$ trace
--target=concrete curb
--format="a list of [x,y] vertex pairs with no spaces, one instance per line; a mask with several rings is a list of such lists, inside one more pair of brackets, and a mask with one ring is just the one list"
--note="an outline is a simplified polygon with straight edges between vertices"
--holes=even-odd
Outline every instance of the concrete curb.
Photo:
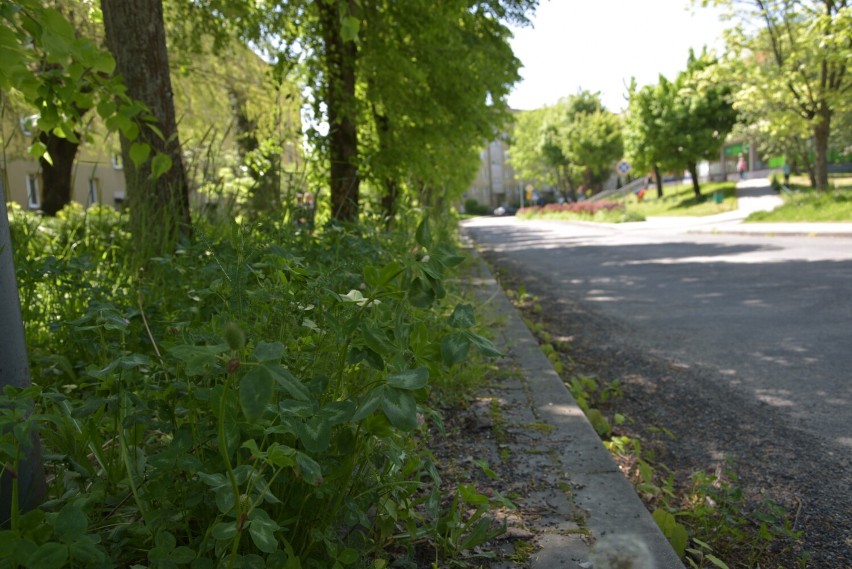
[[[556,460],[563,478],[559,484],[560,488],[571,487],[574,506],[586,511],[585,526],[596,543],[611,539],[637,543],[640,551],[646,548],[652,559],[649,563],[637,567],[652,567],[656,569],[684,569],[683,565],[630,484],[624,476],[574,399],[482,259],[476,255],[482,269],[476,287],[481,295],[488,300],[495,312],[506,319],[498,341],[519,367],[533,412],[538,419],[551,427],[546,436],[559,450],[551,460]],[[592,566],[590,562],[578,562],[578,549],[556,535],[548,535],[538,541],[539,550],[533,555],[530,566],[535,569],[545,569],[556,567],[585,569]]]

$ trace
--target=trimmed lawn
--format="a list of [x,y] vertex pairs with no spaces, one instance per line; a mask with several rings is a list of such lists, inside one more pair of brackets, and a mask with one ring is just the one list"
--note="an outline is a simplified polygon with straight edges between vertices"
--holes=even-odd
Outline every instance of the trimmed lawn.
[[852,175],[832,176],[830,182],[834,189],[829,191],[819,192],[809,187],[806,177],[795,177],[791,178],[790,190],[781,193],[785,203],[780,207],[770,212],[757,212],[750,215],[746,221],[751,222],[852,222]]
[[[652,185],[641,204],[635,194],[631,194],[624,199],[629,214],[643,217],[662,216],[702,216],[716,214],[734,210],[737,206],[735,194],[735,182],[709,182],[701,184],[702,199],[696,199],[690,182],[664,186],[664,195],[661,199],[656,197],[656,187]],[[723,199],[722,203],[716,203],[714,197],[715,192],[721,192]]]

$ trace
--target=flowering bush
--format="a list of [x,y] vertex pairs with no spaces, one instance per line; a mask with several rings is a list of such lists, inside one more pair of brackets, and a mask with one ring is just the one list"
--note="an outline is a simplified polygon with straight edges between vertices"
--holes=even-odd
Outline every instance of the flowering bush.
[[600,211],[609,212],[618,210],[619,211],[624,211],[624,205],[614,202],[602,200],[600,201],[591,201],[572,203],[565,203],[561,204],[553,203],[542,206],[537,206],[522,208],[517,214],[529,216],[565,213],[593,216]]

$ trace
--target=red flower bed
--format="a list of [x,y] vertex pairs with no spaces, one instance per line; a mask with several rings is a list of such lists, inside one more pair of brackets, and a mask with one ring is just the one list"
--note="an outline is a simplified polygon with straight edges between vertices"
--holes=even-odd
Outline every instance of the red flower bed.
[[610,211],[624,208],[620,203],[603,200],[600,201],[593,201],[561,204],[553,203],[542,206],[536,206],[523,208],[518,211],[518,215],[529,214],[538,214],[561,213],[566,212],[593,216],[597,211]]

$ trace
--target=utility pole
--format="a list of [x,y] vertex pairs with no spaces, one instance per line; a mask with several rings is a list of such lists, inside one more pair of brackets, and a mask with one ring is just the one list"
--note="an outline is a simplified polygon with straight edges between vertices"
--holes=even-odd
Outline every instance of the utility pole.
[[[21,311],[15,275],[5,191],[5,179],[0,176],[0,330],[4,331],[0,345],[0,391],[9,386],[24,388],[31,384]],[[17,465],[11,464],[0,465],[0,529],[9,523],[13,509],[13,488],[17,482],[17,508],[23,511],[33,509],[41,503],[46,492],[45,477],[38,434],[34,433],[29,443],[23,450],[23,458]],[[15,425],[0,425],[4,432]]]

